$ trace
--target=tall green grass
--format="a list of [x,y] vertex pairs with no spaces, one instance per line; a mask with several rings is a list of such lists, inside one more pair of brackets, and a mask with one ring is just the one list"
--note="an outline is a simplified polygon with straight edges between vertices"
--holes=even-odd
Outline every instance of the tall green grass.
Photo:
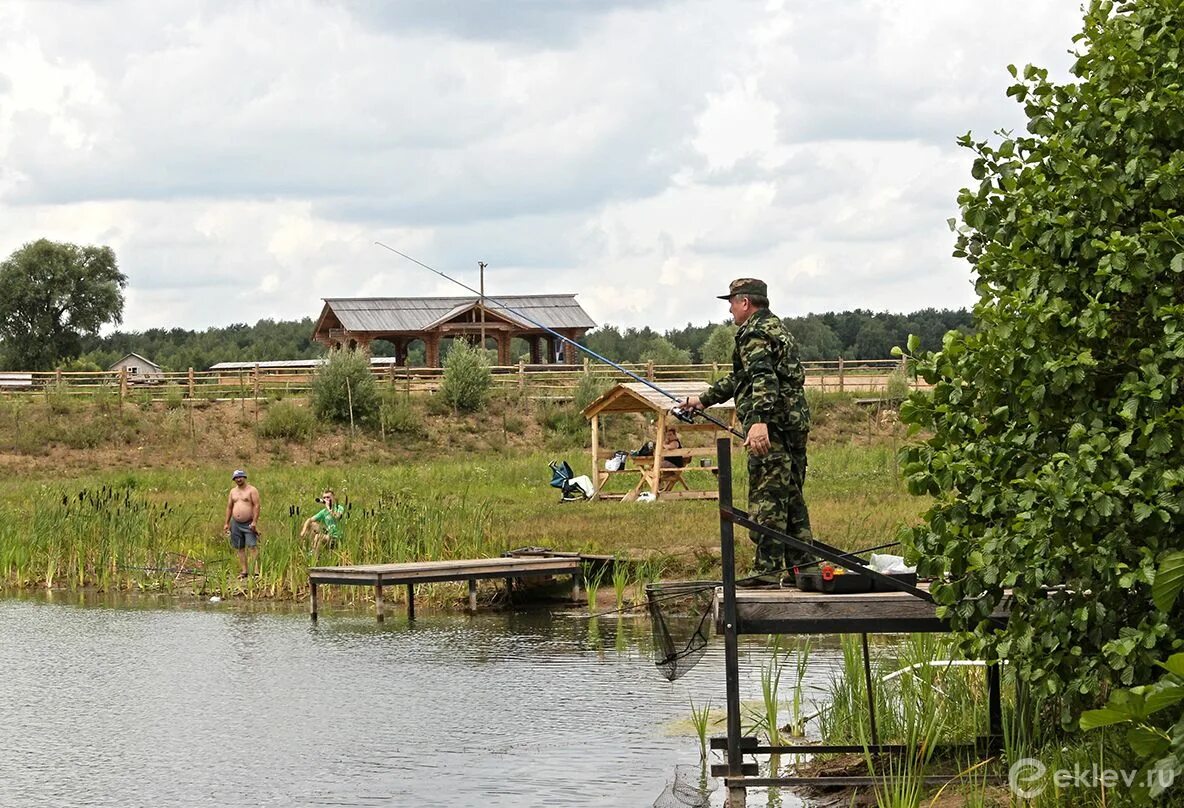
[[[245,589],[250,597],[304,598],[309,565],[379,563],[495,556],[515,547],[534,546],[607,554],[642,562],[621,567],[611,583],[619,601],[632,582],[638,587],[665,576],[718,577],[718,511],[714,502],[693,501],[628,504],[613,502],[559,504],[559,492],[549,486],[551,453],[484,453],[407,465],[285,466],[250,468],[251,482],[261,490],[262,575]],[[119,471],[71,476],[10,478],[0,492],[0,587],[90,587],[114,591],[239,592],[228,544],[222,534],[230,468]],[[850,548],[882,542],[900,524],[915,519],[924,502],[902,496],[881,449],[822,445],[812,450],[807,495],[818,534]],[[325,487],[333,487],[348,508],[343,542],[312,557],[308,543],[298,538],[299,526],[318,506],[312,499]],[[737,451],[735,497],[744,501],[747,471]],[[189,425],[184,413],[167,413],[180,440],[188,439]],[[582,474],[591,463],[584,450],[562,454]],[[10,404],[6,417],[24,424],[27,413],[22,405]],[[741,566],[752,556],[749,542],[738,542]],[[140,417],[137,411],[111,412],[112,422]],[[443,586],[433,589],[450,598],[454,590]],[[337,597],[339,588],[327,587],[326,596]]]

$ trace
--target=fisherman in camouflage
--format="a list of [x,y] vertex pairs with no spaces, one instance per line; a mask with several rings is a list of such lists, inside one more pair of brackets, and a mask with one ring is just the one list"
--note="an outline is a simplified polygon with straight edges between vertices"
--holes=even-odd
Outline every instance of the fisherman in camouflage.
[[[734,398],[738,418],[746,432],[745,446],[749,452],[749,512],[754,521],[800,539],[813,539],[803,492],[807,461],[806,446],[811,420],[804,390],[804,375],[796,342],[778,317],[770,312],[766,284],[758,279],[744,278],[732,282],[728,294],[719,297],[729,301],[731,314],[737,326],[732,372],[699,396],[689,398],[684,407],[696,410]],[[811,558],[769,537],[750,534],[756,545],[755,584],[778,584],[781,580],[780,570],[787,569],[792,580],[794,566],[808,562]]]

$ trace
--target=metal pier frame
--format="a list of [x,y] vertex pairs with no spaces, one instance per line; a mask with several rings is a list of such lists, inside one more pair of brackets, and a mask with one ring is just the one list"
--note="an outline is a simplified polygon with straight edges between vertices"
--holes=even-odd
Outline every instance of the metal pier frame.
[[[808,785],[848,787],[876,785],[885,779],[871,776],[815,777],[760,777],[758,764],[744,762],[744,755],[855,753],[898,754],[908,751],[905,746],[879,743],[867,637],[871,633],[950,632],[949,623],[936,615],[936,604],[927,590],[862,566],[867,561],[819,541],[808,543],[756,523],[732,502],[731,439],[721,437],[717,442],[722,581],[722,595],[716,627],[725,639],[726,736],[711,738],[711,748],[726,751],[726,763],[711,766],[711,776],[724,778],[730,807],[743,808],[746,804],[746,788]],[[867,745],[798,745],[761,746],[755,737],[742,735],[738,656],[738,637],[743,634],[860,634],[872,742]],[[822,594],[780,598],[776,593],[753,591],[738,598],[736,589],[734,528],[738,526],[775,538],[792,547],[872,579],[880,592],[863,595]],[[971,744],[950,744],[943,747],[987,753],[1002,747],[1002,731],[999,664],[987,665],[988,715],[987,734]],[[1006,625],[1009,612],[1001,608],[983,617],[998,626]],[[948,782],[949,776],[924,777],[926,784]],[[830,614],[832,606],[851,606]]]

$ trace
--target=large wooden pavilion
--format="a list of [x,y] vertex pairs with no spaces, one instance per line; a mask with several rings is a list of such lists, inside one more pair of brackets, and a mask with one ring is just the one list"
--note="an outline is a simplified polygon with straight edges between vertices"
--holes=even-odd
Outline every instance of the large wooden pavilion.
[[[511,364],[511,345],[514,338],[524,339],[529,346],[532,364],[563,362],[574,365],[577,357],[574,348],[538,326],[486,299],[471,297],[398,298],[326,298],[312,338],[333,348],[368,348],[372,340],[381,339],[394,343],[397,364],[405,366],[409,347],[417,340],[424,342],[426,366],[439,367],[441,363],[441,343],[448,338],[460,338],[476,344],[484,331],[487,348],[490,339],[496,347],[499,365]],[[500,296],[499,301],[568,339],[577,340],[596,325],[576,301],[574,295]]]
[[[716,473],[715,460],[716,454],[715,439],[729,433],[704,420],[686,424],[669,413],[675,401],[642,383],[630,382],[615,386],[586,407],[582,414],[591,422],[592,479],[596,493],[592,499],[634,501],[646,489],[658,500],[675,499],[718,499],[718,489],[713,478],[699,472]],[[604,461],[615,454],[612,449],[601,449],[601,418],[607,414],[638,413],[653,416],[652,455],[627,457],[625,468],[612,471],[604,469]],[[705,382],[663,382],[663,388],[681,400],[704,392],[708,386]],[[638,475],[633,488],[624,494],[601,491],[614,475]],[[710,408],[711,413],[722,422],[734,424],[734,403],[730,400]],[[681,449],[667,450],[663,440],[667,426],[675,426],[683,445]],[[688,481],[688,475],[693,482],[696,476],[711,481],[711,486],[695,490]],[[679,467],[664,466],[663,460],[682,459]]]

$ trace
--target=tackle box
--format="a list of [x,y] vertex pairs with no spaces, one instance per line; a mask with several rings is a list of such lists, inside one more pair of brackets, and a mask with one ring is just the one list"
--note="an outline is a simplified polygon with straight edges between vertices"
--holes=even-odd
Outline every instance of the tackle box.
[[[796,572],[797,588],[802,591],[839,594],[849,594],[886,591],[899,591],[877,581],[869,576],[850,571],[830,564],[817,564]],[[912,586],[916,586],[917,578],[916,573],[891,573],[890,577]]]

